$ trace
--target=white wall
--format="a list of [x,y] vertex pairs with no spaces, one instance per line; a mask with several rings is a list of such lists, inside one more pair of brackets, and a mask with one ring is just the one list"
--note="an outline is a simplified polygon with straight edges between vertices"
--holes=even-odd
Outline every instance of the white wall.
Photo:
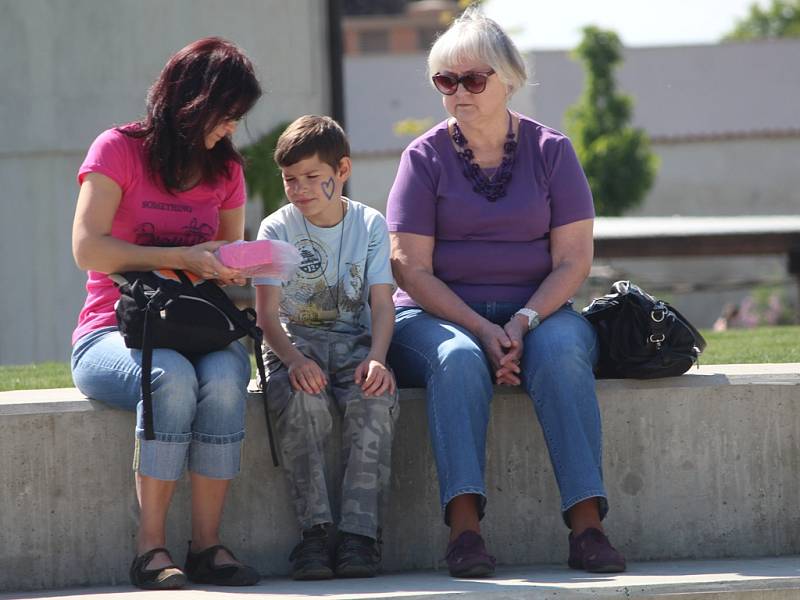
[[278,122],[308,112],[328,112],[329,98],[325,4],[322,0],[135,0],[0,0],[0,124],[0,234],[3,250],[0,254],[0,315],[0,364],[19,364],[34,361],[67,359],[70,351],[70,335],[83,302],[85,277],[74,265],[71,254],[70,231],[77,189],[74,176],[92,139],[103,129],[138,118],[143,113],[145,92],[171,54],[193,40],[208,35],[220,35],[241,45],[256,65],[266,94],[235,138],[241,145],[269,130]]
[[655,144],[654,148],[661,162],[655,184],[647,196],[645,205],[630,214],[659,216],[676,214],[698,216],[762,214],[797,214],[800,210],[800,186],[798,182],[798,170],[800,151],[800,135],[782,139],[755,138],[672,144]]
[[371,206],[385,214],[386,202],[395,177],[400,158],[399,154],[395,156],[372,156],[356,155],[353,159],[353,172],[349,184],[348,194],[354,199]]

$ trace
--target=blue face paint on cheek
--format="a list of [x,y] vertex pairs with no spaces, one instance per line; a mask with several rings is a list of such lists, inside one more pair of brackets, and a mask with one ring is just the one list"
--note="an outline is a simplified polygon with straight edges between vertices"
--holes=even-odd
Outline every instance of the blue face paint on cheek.
[[328,178],[330,179],[321,184],[322,190],[325,195],[329,201],[333,198],[335,191],[335,183],[333,177]]

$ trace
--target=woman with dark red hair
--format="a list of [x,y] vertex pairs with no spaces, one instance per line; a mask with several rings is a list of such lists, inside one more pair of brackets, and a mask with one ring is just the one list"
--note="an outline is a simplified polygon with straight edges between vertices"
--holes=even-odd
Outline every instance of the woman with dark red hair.
[[[79,193],[73,227],[73,253],[78,267],[88,271],[87,298],[73,335],[72,371],[75,384],[85,395],[137,413],[134,465],[140,513],[136,555],[130,570],[131,583],[143,589],[181,588],[187,581],[225,585],[254,585],[260,577],[255,569],[241,564],[219,540],[220,519],[229,482],[239,471],[247,385],[250,375],[249,355],[238,341],[218,352],[189,357],[169,349],[154,349],[152,363],[152,391],[156,440],[144,439],[140,395],[142,372],[140,351],[126,347],[116,325],[114,305],[120,295],[107,274],[118,272],[164,268],[182,269],[225,284],[243,284],[243,276],[219,263],[212,252],[222,244],[243,238],[245,193],[241,158],[230,140],[240,119],[251,109],[262,93],[250,61],[236,45],[218,38],[204,38],[185,47],[171,58],[148,93],[146,115],[142,120],[102,132],[94,142],[78,172]],[[192,488],[192,538],[183,570],[176,565],[165,547],[166,516],[176,483],[188,463]]]

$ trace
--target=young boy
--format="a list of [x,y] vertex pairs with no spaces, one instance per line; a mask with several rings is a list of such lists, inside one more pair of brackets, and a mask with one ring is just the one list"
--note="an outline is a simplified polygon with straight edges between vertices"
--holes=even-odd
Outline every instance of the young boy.
[[[276,429],[283,467],[287,476],[303,536],[291,554],[293,579],[375,576],[380,566],[380,519],[389,482],[392,437],[399,410],[394,377],[385,362],[394,324],[393,281],[389,261],[389,241],[386,223],[380,212],[340,195],[351,172],[348,141],[341,127],[329,117],[303,116],[291,124],[279,137],[274,157],[281,170],[288,204],[262,221],[258,238],[288,241],[298,248],[303,259],[295,276],[288,283],[264,278],[254,278],[259,326],[263,329],[266,345],[264,355],[268,370],[266,385],[271,409],[277,413]],[[332,563],[328,549],[328,527],[333,524],[330,497],[326,486],[324,444],[331,431],[333,410],[342,416],[343,478],[338,542]]]

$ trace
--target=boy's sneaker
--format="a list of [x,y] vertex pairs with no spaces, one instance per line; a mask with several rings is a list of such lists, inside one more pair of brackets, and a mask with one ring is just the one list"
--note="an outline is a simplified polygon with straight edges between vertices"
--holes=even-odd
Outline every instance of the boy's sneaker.
[[340,540],[336,550],[335,571],[337,577],[350,578],[363,578],[376,576],[380,568],[381,558],[381,541],[366,536],[342,531],[340,535]]
[[613,547],[603,532],[595,528],[589,528],[576,537],[569,533],[569,542],[570,550],[568,564],[570,568],[583,570],[594,573],[613,573],[626,571],[626,564],[624,556]]
[[476,531],[466,530],[448,545],[446,559],[450,575],[459,578],[469,578],[490,577],[494,574],[496,559],[487,552],[483,538]]
[[329,579],[333,577],[333,572],[331,565],[327,531],[323,525],[318,525],[302,532],[302,540],[292,551],[288,559],[292,562],[291,577],[296,580],[314,580]]

